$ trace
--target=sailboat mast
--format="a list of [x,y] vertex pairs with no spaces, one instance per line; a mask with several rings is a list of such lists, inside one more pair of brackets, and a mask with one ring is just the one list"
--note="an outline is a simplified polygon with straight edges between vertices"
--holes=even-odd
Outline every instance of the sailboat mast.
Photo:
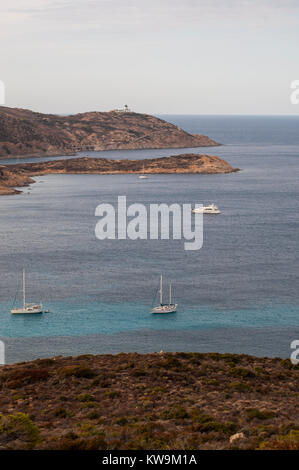
[[163,301],[162,285],[162,274],[160,277],[160,305],[162,305]]
[[23,269],[23,306],[25,309],[26,303],[26,292],[25,288],[26,290],[25,283],[25,269]]
[[169,289],[169,303],[171,306],[171,301],[172,287],[170,282]]

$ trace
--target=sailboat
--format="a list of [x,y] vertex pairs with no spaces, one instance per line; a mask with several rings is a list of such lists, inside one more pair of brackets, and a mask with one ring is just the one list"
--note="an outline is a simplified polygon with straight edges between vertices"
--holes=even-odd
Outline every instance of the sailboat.
[[11,313],[14,314],[39,314],[43,313],[42,303],[38,305],[34,304],[30,304],[26,303],[26,290],[25,273],[25,269],[23,269],[22,285],[23,299],[23,307],[17,308],[12,308]]
[[140,179],[148,179],[148,177],[145,173],[144,175],[144,163],[143,165],[143,173],[140,175],[139,176]]
[[[152,310],[151,312],[156,314],[169,313],[175,313],[178,305],[172,303],[172,287],[170,282],[169,291],[169,303],[167,303],[163,304],[163,283],[162,274],[160,277],[160,286],[159,290],[160,296],[160,305],[159,305],[155,307],[154,308],[152,304]],[[154,304],[157,292],[156,293],[153,301],[153,305]]]

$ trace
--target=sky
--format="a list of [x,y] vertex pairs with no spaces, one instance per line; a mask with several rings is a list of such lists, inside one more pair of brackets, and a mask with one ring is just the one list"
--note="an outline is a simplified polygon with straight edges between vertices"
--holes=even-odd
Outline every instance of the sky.
[[299,79],[299,0],[0,0],[0,80],[5,83],[7,106],[26,108],[41,112],[60,113],[72,113],[90,111],[106,111],[128,104],[134,111],[155,114],[299,114],[299,105],[290,104],[291,82]]

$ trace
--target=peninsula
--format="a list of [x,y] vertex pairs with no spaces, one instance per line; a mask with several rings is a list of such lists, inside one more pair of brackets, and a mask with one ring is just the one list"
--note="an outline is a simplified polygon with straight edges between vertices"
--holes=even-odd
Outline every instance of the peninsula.
[[118,160],[103,158],[92,158],[86,157],[55,160],[44,162],[24,163],[4,166],[0,166],[0,195],[18,194],[20,191],[15,189],[15,187],[23,187],[35,182],[31,177],[49,174],[126,174],[134,173],[157,174],[169,174],[173,173],[182,174],[190,173],[199,174],[218,174],[229,173],[238,171],[238,168],[234,168],[226,161],[216,156],[211,155],[189,154],[181,154],[168,157],[138,160],[127,160],[129,159]]
[[112,111],[108,112],[89,112],[65,116],[50,114],[44,114],[23,109],[0,106],[0,158],[26,157],[31,156],[71,155],[84,151],[92,150],[97,151],[117,149],[181,148],[194,147],[204,147],[221,145],[208,137],[200,134],[193,135],[186,132],[177,126],[166,121],[150,115],[131,112]]

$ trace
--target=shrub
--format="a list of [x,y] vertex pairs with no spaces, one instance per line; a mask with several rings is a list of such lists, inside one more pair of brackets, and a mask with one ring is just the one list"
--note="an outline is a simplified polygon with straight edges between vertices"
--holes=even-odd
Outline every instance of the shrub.
[[118,391],[114,390],[108,390],[105,392],[105,396],[113,399],[114,398],[120,397],[120,393]]
[[115,424],[119,424],[117,425],[123,426],[127,424],[128,423],[128,419],[125,417],[119,417],[121,418],[117,418],[115,421]]
[[230,365],[234,365],[240,362],[240,360],[241,360],[239,356],[235,354],[229,354],[223,353],[225,354],[217,353],[208,353],[207,352],[206,357],[215,361],[219,361],[223,360],[229,364]]
[[180,368],[182,364],[181,363],[177,358],[171,355],[168,355],[159,365],[159,366],[168,369],[172,369],[172,368],[176,369]]
[[275,412],[268,410],[261,411],[255,408],[250,408],[246,410],[246,411],[248,418],[252,419],[256,418],[260,420],[264,420],[272,418],[275,416]]
[[89,402],[83,402],[82,404],[82,408],[95,408],[97,406],[95,402],[93,401]]
[[42,359],[37,359],[36,362],[38,365],[43,366],[47,366],[56,365],[56,361],[54,359],[50,358],[46,358]]
[[142,377],[147,375],[147,371],[144,369],[135,369],[137,370],[133,370],[132,375],[135,377]]
[[210,422],[203,423],[198,425],[196,430],[202,432],[213,432],[213,431],[217,432],[221,432],[226,435],[230,435],[234,433],[237,429],[237,425],[233,422],[225,422],[223,423],[215,421],[208,421]]
[[186,409],[180,406],[175,406],[168,409],[169,410],[165,410],[161,413],[161,417],[165,419],[184,419],[189,417],[189,415]]
[[204,423],[212,421],[214,421],[214,418],[211,416],[207,414],[202,413],[201,414],[199,410],[195,409],[196,410],[192,410],[190,414],[191,414],[192,422],[199,423]]
[[68,414],[67,410],[61,407],[54,409],[53,414],[56,417],[66,418],[68,415]]
[[38,381],[47,380],[49,377],[49,373],[47,369],[39,368],[34,368],[30,369],[15,369],[5,374],[4,377],[9,388],[16,388],[25,385],[38,382]]
[[291,359],[283,359],[285,360],[281,360],[280,365],[285,368],[290,370],[294,369],[296,369],[294,370],[299,369],[299,364],[291,364],[293,363],[289,360]]
[[221,432],[226,435],[229,435],[233,433],[237,430],[237,425],[233,422],[226,422],[222,423],[217,421],[211,416],[207,414],[201,413],[197,410],[192,410],[191,415],[194,430],[200,432],[206,433],[211,432]]
[[242,392],[246,392],[251,391],[252,388],[247,384],[243,382],[240,382],[236,381],[229,384],[229,387],[237,391]]
[[231,368],[230,372],[233,377],[248,378],[252,378],[256,376],[256,374],[252,371],[248,369],[239,367],[233,367],[235,368]]
[[87,416],[88,419],[96,419],[100,417],[100,414],[99,413],[95,411],[92,411],[88,413]]
[[270,441],[262,442],[259,447],[259,449],[264,450],[264,449],[271,450],[299,450],[299,431],[297,430],[292,430],[285,436],[278,436],[277,438]]
[[99,385],[102,388],[107,388],[111,386],[111,381],[108,379],[104,377],[104,378],[97,377],[92,381],[92,385],[95,386]]
[[86,422],[84,423],[82,423],[80,427],[80,435],[83,437],[88,437],[97,435],[101,434],[102,435],[104,433],[99,432],[98,428],[93,424]]
[[77,378],[85,378],[90,379],[95,377],[96,375],[95,371],[90,368],[91,367],[80,365],[76,365],[78,366],[67,366],[63,367],[60,371],[61,374],[68,377],[73,376]]
[[26,395],[20,394],[15,394],[17,395],[13,395],[12,399],[15,401],[26,399]]
[[55,446],[55,449],[60,450],[66,450],[70,451],[79,450],[107,450],[107,443],[103,436],[98,436],[87,439],[78,438],[78,439],[63,438],[59,440]]
[[78,395],[77,398],[79,401],[84,402],[91,402],[95,400],[93,395],[87,394],[81,393],[83,394]]
[[161,386],[157,386],[153,387],[150,393],[150,395],[153,395],[167,392],[166,388]]
[[32,421],[27,414],[21,412],[17,412],[19,413],[7,415],[9,416],[0,415],[0,435],[7,438],[8,440],[12,440],[20,438],[25,441],[34,443],[38,440],[40,436],[40,432],[38,428]]

